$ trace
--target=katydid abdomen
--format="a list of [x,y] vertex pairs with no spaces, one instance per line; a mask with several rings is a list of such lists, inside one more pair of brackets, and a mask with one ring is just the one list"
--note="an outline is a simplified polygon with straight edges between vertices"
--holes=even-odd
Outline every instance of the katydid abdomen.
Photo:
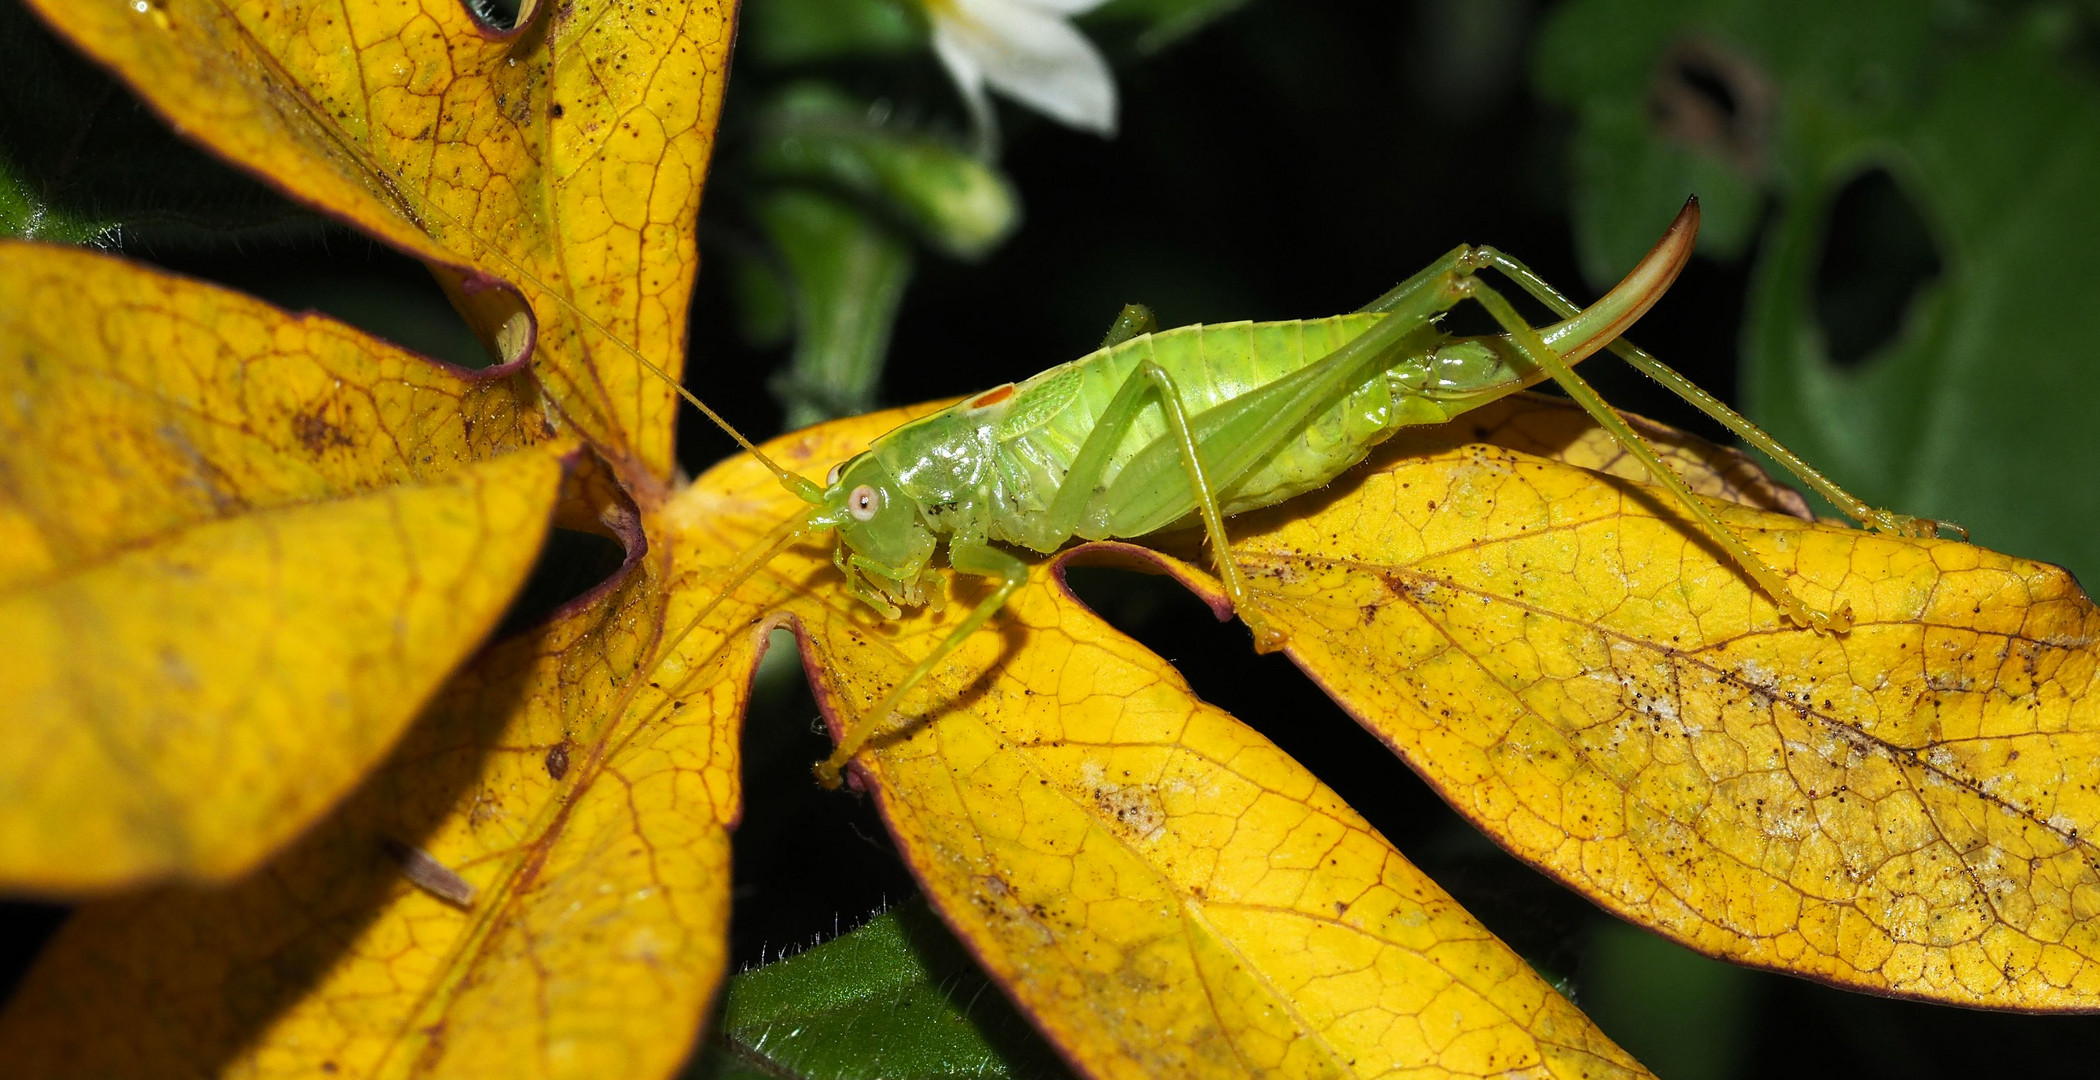
[[[1116,511],[1135,501],[1115,499],[1115,484],[1125,465],[1170,434],[1168,415],[1157,401],[1129,419],[1072,533],[1043,526],[1076,458],[1117,393],[1147,360],[1169,373],[1193,424],[1322,360],[1387,315],[1338,315],[1323,319],[1189,326],[1138,336],[1038,374],[1020,385],[987,391],[886,435],[870,453],[885,459],[927,519],[950,531],[1049,552],[1073,536],[1085,540],[1137,536],[1158,528]],[[1300,430],[1218,494],[1223,513],[1243,513],[1325,485],[1406,424],[1445,421],[1450,392],[1463,384],[1469,404],[1519,388],[1523,380],[1487,342],[1454,342],[1427,324],[1412,332],[1328,405],[1307,416]],[[1169,526],[1195,522],[1195,496],[1185,472],[1174,468],[1148,480],[1143,505],[1176,504],[1183,510]]]
[[[1002,464],[1029,470],[1023,482],[1042,483],[1054,491],[1114,391],[1147,359],[1171,375],[1195,431],[1203,433],[1217,414],[1322,361],[1388,315],[1355,314],[1313,320],[1192,326],[1139,337],[1080,361],[1074,400],[1029,430],[1003,429]],[[1372,448],[1404,426],[1437,422],[1524,385],[1525,375],[1491,341],[1456,341],[1424,323],[1364,366],[1368,369],[1330,403],[1310,411],[1290,438],[1260,456],[1236,478],[1216,478],[1221,512],[1229,515],[1268,506],[1325,485],[1364,458]],[[1117,448],[1077,535],[1086,539],[1138,536],[1165,527],[1195,524],[1195,499],[1185,470],[1168,468],[1141,480],[1125,476],[1127,466],[1170,435],[1164,410],[1155,405],[1143,411]],[[1207,461],[1219,457],[1214,444],[1228,436],[1198,436]],[[1172,520],[1160,523],[1161,506],[1187,508]],[[1014,401],[1025,402],[1033,387],[1023,383]],[[1152,497],[1139,499],[1134,487],[1144,487]]]
[[[1393,314],[1360,313],[1309,320],[1192,325],[1136,337],[1051,369],[1017,385],[987,391],[890,433],[869,452],[885,461],[929,521],[948,531],[1050,552],[1069,539],[1128,538],[1196,521],[1196,498],[1184,468],[1166,468],[1135,483],[1122,474],[1152,446],[1170,454],[1168,415],[1157,401],[1130,418],[1072,531],[1044,527],[1077,457],[1116,395],[1148,360],[1167,372],[1194,427],[1200,430],[1226,410],[1305,371]],[[1348,387],[1306,414],[1294,432],[1217,491],[1223,514],[1266,507],[1327,484],[1403,426],[1437,423],[1543,378],[1493,339],[1454,339],[1421,321],[1391,346],[1366,359]]]

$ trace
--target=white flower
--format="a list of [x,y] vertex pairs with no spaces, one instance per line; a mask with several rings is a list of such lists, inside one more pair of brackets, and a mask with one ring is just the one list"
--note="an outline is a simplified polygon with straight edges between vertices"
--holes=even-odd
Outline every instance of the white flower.
[[1116,130],[1117,94],[1108,65],[1096,47],[1066,20],[1100,5],[1105,0],[922,0],[933,22],[934,48],[958,87],[987,146],[996,142],[996,125],[986,85],[1065,125],[1109,137]]

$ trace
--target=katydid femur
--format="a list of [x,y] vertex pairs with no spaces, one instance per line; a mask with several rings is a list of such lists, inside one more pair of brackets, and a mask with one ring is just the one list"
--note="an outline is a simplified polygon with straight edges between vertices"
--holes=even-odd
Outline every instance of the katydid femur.
[[[1491,247],[1459,246],[1356,313],[1324,319],[1197,326],[1152,332],[1142,308],[1127,309],[1098,351],[1019,383],[996,387],[887,432],[817,485],[778,466],[687,390],[678,390],[810,504],[734,562],[714,597],[657,652],[659,665],[723,598],[801,536],[834,530],[834,561],[850,592],[888,619],[937,597],[934,557],[945,541],[948,567],[996,582],[995,587],[875,705],[846,725],[816,775],[827,788],[916,686],[1000,608],[1027,579],[1029,565],[1007,547],[1047,554],[1076,539],[1132,538],[1197,524],[1206,532],[1224,592],[1263,652],[1282,647],[1286,636],[1262,614],[1231,554],[1225,519],[1326,485],[1402,427],[1442,422],[1521,389],[1552,379],[1654,477],[1791,622],[1834,634],[1850,629],[1850,605],[1815,609],[1714,514],[1571,366],[1606,347],[1760,449],[1851,517],[1878,531],[1933,536],[1939,523],[1867,507],[1686,378],[1619,337],[1666,292],[1690,256],[1699,223],[1698,201],[1690,199],[1649,254],[1599,302],[1581,311],[1525,266]],[[1564,319],[1537,329],[1477,273],[1491,267]],[[1453,337],[1438,328],[1441,315],[1470,298],[1504,330],[1499,336]],[[643,366],[672,382],[660,368],[634,353]]]

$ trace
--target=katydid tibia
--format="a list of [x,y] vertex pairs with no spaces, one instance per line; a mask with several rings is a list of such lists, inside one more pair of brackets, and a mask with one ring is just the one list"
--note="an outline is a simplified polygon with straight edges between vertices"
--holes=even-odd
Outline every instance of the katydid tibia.
[[[1226,517],[1280,502],[1329,483],[1403,426],[1438,423],[1549,378],[1559,385],[1667,490],[1789,620],[1839,634],[1850,628],[1850,606],[1814,609],[1720,520],[1571,367],[1601,349],[1611,350],[1759,448],[1852,517],[1879,531],[1934,536],[1939,523],[1874,509],[1854,499],[1720,402],[1619,337],[1667,291],[1690,256],[1700,217],[1692,198],[1646,257],[1600,301],[1581,311],[1518,261],[1488,247],[1459,246],[1356,313],[1316,320],[1195,326],[1153,332],[1143,308],[1127,308],[1100,350],[1021,382],[988,390],[885,433],[818,485],[775,464],[691,393],[678,390],[810,504],[736,561],[709,602],[657,651],[659,665],[723,597],[802,536],[833,530],[834,561],[849,591],[888,619],[937,597],[934,558],[945,544],[948,568],[995,581],[992,590],[876,704],[848,725],[815,773],[827,788],[912,690],[1027,581],[1028,563],[1011,549],[1047,554],[1076,539],[1135,538],[1178,526],[1201,525],[1209,541],[1223,589],[1263,652],[1285,645],[1285,636],[1263,615],[1231,556]],[[1477,272],[1490,266],[1564,319],[1535,328]],[[1453,337],[1439,329],[1440,316],[1468,298],[1484,309],[1504,331],[1493,336]],[[663,371],[634,352],[646,370]]]

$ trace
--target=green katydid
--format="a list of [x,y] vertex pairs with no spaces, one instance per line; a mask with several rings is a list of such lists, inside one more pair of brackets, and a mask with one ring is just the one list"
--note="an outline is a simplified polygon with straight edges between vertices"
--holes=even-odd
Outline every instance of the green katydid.
[[[1850,629],[1849,605],[1821,612],[1795,596],[1783,576],[1750,550],[1571,367],[1606,347],[1765,452],[1843,511],[1877,531],[1933,536],[1939,523],[1866,507],[1696,385],[1619,338],[1668,288],[1690,256],[1700,217],[1693,198],[1638,267],[1597,303],[1582,311],[1519,262],[1490,247],[1459,246],[1356,313],[1324,319],[1149,329],[1149,315],[1133,305],[1098,351],[1018,383],[997,387],[891,430],[817,484],[779,467],[688,390],[678,391],[769,468],[809,506],[735,562],[714,597],[657,654],[666,658],[723,597],[802,536],[835,531],[834,561],[851,592],[888,619],[936,597],[934,557],[945,542],[948,567],[997,582],[991,592],[881,700],[846,726],[816,775],[827,788],[839,786],[842,771],[915,686],[996,612],[1027,579],[1028,564],[1007,547],[1047,554],[1075,539],[1131,538],[1200,523],[1211,546],[1224,591],[1263,652],[1286,643],[1261,613],[1231,557],[1225,517],[1277,503],[1331,482],[1401,427],[1442,421],[1551,378],[1652,474],[1791,621],[1829,633]],[[1564,319],[1536,329],[1476,273],[1491,266]],[[1482,306],[1505,332],[1491,337],[1453,337],[1438,328],[1441,315],[1467,298]],[[674,383],[661,369],[629,348],[645,368]]]

